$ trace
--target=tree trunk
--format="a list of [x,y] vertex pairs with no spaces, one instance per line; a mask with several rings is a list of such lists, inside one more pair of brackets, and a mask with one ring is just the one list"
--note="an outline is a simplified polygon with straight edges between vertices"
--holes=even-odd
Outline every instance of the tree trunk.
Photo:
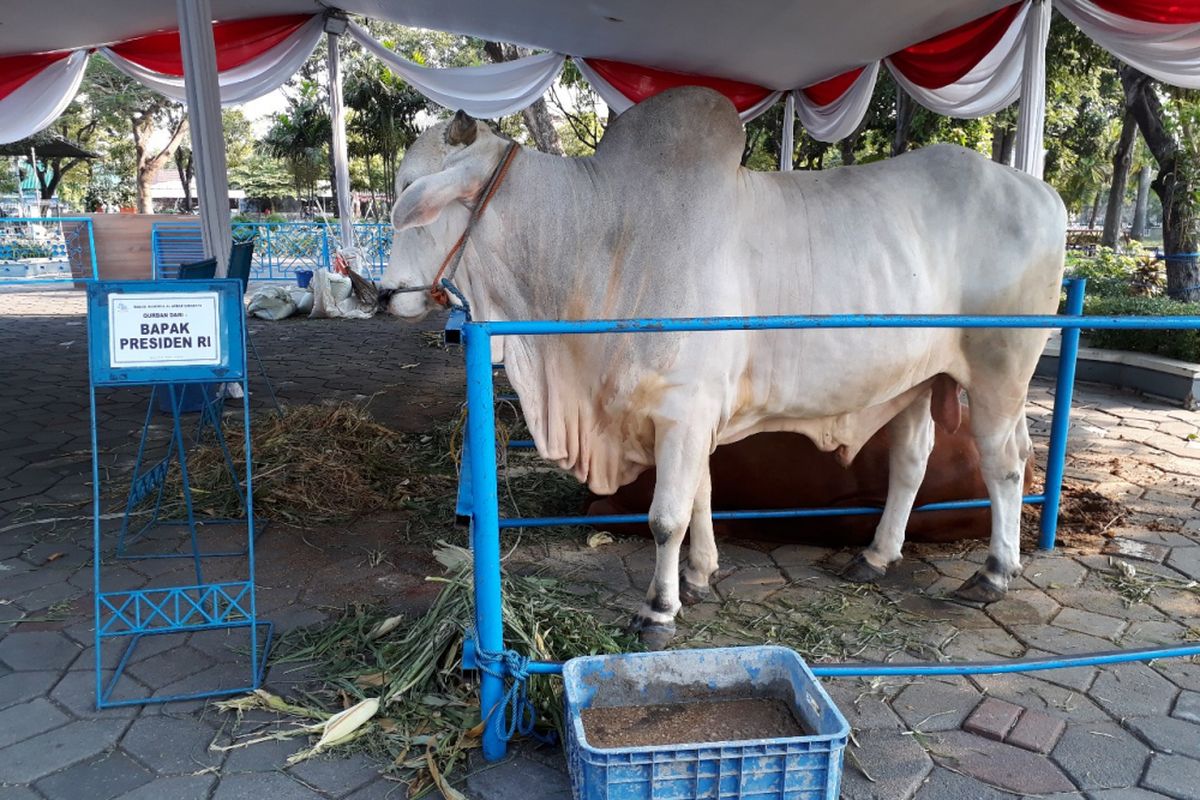
[[857,142],[857,135],[852,135],[841,140],[838,144],[840,152],[842,164],[846,166],[852,165],[856,162],[855,149]]
[[1139,241],[1145,236],[1147,220],[1148,202],[1151,180],[1151,171],[1149,165],[1145,165],[1139,170],[1137,193],[1130,235],[1132,240]]
[[169,141],[157,154],[151,155],[146,148],[154,129],[152,117],[148,115],[138,119],[131,120],[137,163],[136,172],[137,212],[147,214],[153,213],[153,202],[150,191],[154,176],[173,155],[176,149],[181,143],[188,130],[188,119],[185,115],[178,121]]
[[1095,194],[1089,217],[1088,226],[1089,230],[1094,230],[1096,226],[1096,222],[1098,215],[1102,192],[1098,189]]
[[1133,115],[1140,131],[1158,166],[1158,173],[1150,185],[1162,202],[1164,249],[1166,253],[1167,295],[1178,300],[1200,300],[1200,260],[1194,257],[1170,258],[1172,254],[1195,253],[1200,245],[1195,227],[1197,211],[1193,205],[1193,176],[1180,166],[1181,156],[1178,144],[1165,127],[1163,109],[1150,78],[1132,67],[1120,64],[1119,71],[1125,94],[1126,107]]
[[[537,149],[542,152],[558,155],[563,154],[560,140],[544,98],[538,98],[534,103],[522,111],[522,119]],[[484,45],[485,53],[496,63],[514,60],[522,55],[514,45],[506,45],[493,41],[487,41]]]
[[1003,125],[998,125],[993,128],[992,149],[992,160],[998,163],[1006,164],[1010,163],[1015,144],[1015,130],[1011,126]]
[[896,126],[892,146],[892,155],[896,156],[907,151],[909,142],[908,136],[915,107],[915,103],[901,87],[896,85]]
[[[192,156],[189,154],[186,159],[180,158],[175,159],[176,168],[184,195],[184,201],[183,208],[185,213],[190,213],[192,204],[191,199],[190,184],[193,172],[193,167]],[[183,152],[177,150],[177,154]]]
[[1133,148],[1137,128],[1132,114],[1126,111],[1122,121],[1122,128],[1113,161],[1113,177],[1108,199],[1101,244],[1114,249],[1118,248],[1120,236],[1124,202]]

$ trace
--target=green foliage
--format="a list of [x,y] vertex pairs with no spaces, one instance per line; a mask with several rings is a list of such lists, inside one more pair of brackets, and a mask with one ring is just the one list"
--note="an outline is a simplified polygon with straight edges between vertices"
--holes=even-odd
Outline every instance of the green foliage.
[[318,179],[328,166],[328,147],[331,131],[331,125],[326,102],[315,81],[304,79],[287,96],[288,108],[274,115],[272,125],[262,142],[270,156],[284,160],[298,196],[313,197]]
[[293,181],[284,162],[280,159],[255,150],[244,160],[229,171],[230,188],[239,188],[245,191],[248,197],[266,199],[281,197],[289,195],[293,185]]
[[381,193],[390,199],[392,195],[394,176],[401,155],[420,133],[416,117],[430,105],[427,100],[373,56],[365,54],[348,65],[343,95],[350,113],[347,125],[350,154],[365,161],[365,170],[352,172],[352,177],[365,178],[367,188]]
[[[1200,364],[1200,331],[1192,330],[1099,330],[1088,332],[1089,343],[1096,347],[1153,354]],[[1085,314],[1095,316],[1120,316],[1135,315],[1158,316],[1181,315],[1200,315],[1200,303],[1184,303],[1165,297],[1118,297],[1092,296],[1085,301]]]

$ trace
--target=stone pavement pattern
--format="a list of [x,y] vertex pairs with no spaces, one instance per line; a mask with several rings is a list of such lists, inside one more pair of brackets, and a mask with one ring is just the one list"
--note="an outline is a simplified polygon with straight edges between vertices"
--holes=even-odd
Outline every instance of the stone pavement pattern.
[[[364,755],[285,766],[297,743],[272,743],[223,753],[209,746],[227,741],[230,721],[201,702],[96,711],[93,706],[86,344],[79,293],[0,294],[0,360],[7,378],[0,393],[0,800],[35,798],[355,798],[404,797]],[[1200,798],[1200,663],[1173,661],[1025,674],[924,680],[830,680],[825,683],[856,730],[845,771],[843,797],[881,800],[1044,797],[1124,800]],[[1200,580],[1200,414],[1086,385],[1079,390],[1069,479],[1123,504],[1103,534],[1050,555],[1026,552],[1024,573],[1004,601],[982,609],[943,599],[986,555],[978,542],[921,547],[891,572],[879,589],[911,615],[928,620],[927,644],[952,659],[989,659],[1090,651],[1200,639],[1200,593],[1187,582]],[[317,322],[251,323],[277,390],[284,402],[372,398],[372,409],[388,424],[413,431],[453,415],[462,392],[461,356],[431,347],[427,333],[382,320],[355,323]],[[374,531],[346,530],[334,541],[302,545],[270,528],[260,539],[259,608],[281,628],[318,623],[363,592],[419,607],[430,563],[412,554],[375,567],[364,554],[397,521],[385,520]],[[737,568],[716,587],[722,597],[762,603],[773,597],[806,597],[840,584],[833,574],[853,554],[850,550],[724,542],[723,565]],[[523,545],[514,561],[551,563],[573,577],[606,585],[608,605],[623,614],[639,602],[653,545],[625,538],[596,550],[567,538]],[[231,671],[230,641],[194,633],[181,642],[142,643],[128,672],[133,685],[151,694],[221,680]],[[505,763],[475,765],[462,788],[471,799],[570,797],[560,752],[519,745]],[[117,475],[130,466],[131,436],[140,426],[146,394],[123,390],[101,404],[105,466]],[[140,560],[105,569],[114,585],[137,587],[187,577],[186,564]],[[1049,422],[1050,386],[1037,383],[1028,407],[1041,458]],[[274,668],[268,686],[282,693],[307,677],[305,671]],[[1110,557],[1135,567],[1124,596],[1116,591]],[[710,613],[701,605],[684,613],[684,631]],[[270,727],[271,718],[250,715],[242,728]]]

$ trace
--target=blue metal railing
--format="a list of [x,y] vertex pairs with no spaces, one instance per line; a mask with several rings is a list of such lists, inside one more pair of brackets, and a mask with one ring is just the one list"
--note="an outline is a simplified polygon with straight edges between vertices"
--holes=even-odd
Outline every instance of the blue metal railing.
[[[230,224],[234,243],[254,240],[255,246],[250,279],[262,281],[292,280],[297,270],[313,270],[330,267],[333,254],[338,246],[337,229],[324,222],[270,222],[236,221]],[[203,258],[198,221],[155,223],[153,238],[153,249],[156,277],[168,277],[178,269],[178,265]],[[355,222],[354,227],[356,243],[363,254],[362,267],[368,277],[381,275],[387,264],[392,240],[392,227],[389,223]]]
[[0,221],[0,286],[66,284],[97,279],[97,270],[92,220],[87,217],[2,217]]
[[[329,268],[338,244],[336,228],[324,222],[272,222],[236,221],[230,224],[234,243],[254,240],[255,244],[250,278],[259,281],[291,281],[297,271]],[[172,277],[177,273],[179,264],[200,260],[204,257],[198,220],[155,223],[152,229],[152,249],[155,277]],[[392,238],[392,227],[389,223],[355,222],[354,227],[356,243],[363,254],[362,271],[369,277],[381,276],[389,257]]]
[[[1083,317],[1084,279],[1066,280],[1068,313],[1060,315],[829,315],[558,321],[466,321],[460,315],[447,326],[448,331],[458,330],[465,345],[468,414],[463,453],[459,513],[470,517],[476,618],[472,656],[463,662],[479,664],[486,652],[489,663],[479,673],[482,715],[488,722],[482,741],[485,759],[503,758],[506,748],[501,729],[501,714],[491,713],[504,703],[506,679],[513,678],[495,655],[504,653],[499,536],[503,528],[645,521],[646,514],[533,518],[501,518],[499,511],[495,449],[494,391],[491,337],[749,330],[943,328],[1057,328],[1063,330],[1044,493],[1023,497],[1024,503],[1042,503],[1040,546],[1047,549],[1054,547],[1080,329],[1200,329],[1200,316],[1155,317]],[[983,674],[1054,669],[1171,657],[1200,655],[1200,643],[1190,642],[1177,645],[1068,656],[950,664],[845,664],[815,665],[814,674],[829,676]],[[879,513],[875,508],[799,509],[713,512],[714,518],[753,518],[791,516],[825,516]],[[934,510],[989,507],[989,500],[974,499],[933,504],[916,510]],[[561,663],[532,661],[526,674],[560,674]]]

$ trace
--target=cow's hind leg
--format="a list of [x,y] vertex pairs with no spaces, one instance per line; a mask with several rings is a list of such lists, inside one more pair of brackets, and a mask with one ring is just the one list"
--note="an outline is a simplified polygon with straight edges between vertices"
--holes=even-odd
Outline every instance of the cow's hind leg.
[[633,618],[631,626],[648,648],[655,649],[665,646],[675,632],[674,619],[681,607],[679,588],[681,548],[709,454],[708,442],[704,441],[699,426],[685,426],[678,423],[667,423],[665,431],[659,434],[656,443],[656,483],[649,516],[649,522],[656,546],[655,571],[644,602]]
[[688,533],[688,559],[681,576],[680,599],[683,604],[692,605],[712,597],[710,582],[718,568],[719,563],[711,512],[711,478],[708,460],[705,459],[693,506]]
[[982,475],[991,501],[991,533],[989,555],[984,565],[955,592],[956,597],[974,602],[989,603],[1002,599],[1012,578],[1020,573],[1020,522],[1025,464],[1032,451],[1032,442],[1029,436],[1023,400],[1008,403],[1006,408],[997,408],[995,402],[975,398],[983,392],[972,393],[972,431],[979,449]]
[[884,510],[871,545],[855,557],[843,571],[843,576],[854,582],[870,582],[882,577],[886,572],[888,565],[900,559],[906,529],[916,496],[924,477],[934,442],[934,425],[931,413],[931,392],[925,392],[887,424],[890,437],[888,492]]

